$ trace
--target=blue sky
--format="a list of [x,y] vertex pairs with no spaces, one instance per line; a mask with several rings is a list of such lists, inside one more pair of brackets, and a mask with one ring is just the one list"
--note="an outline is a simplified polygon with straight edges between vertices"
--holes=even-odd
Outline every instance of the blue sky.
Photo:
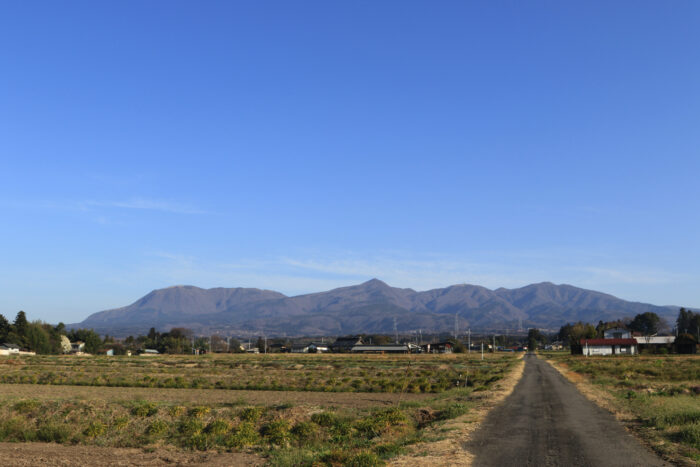
[[318,291],[379,277],[392,285],[422,290],[459,283],[514,287],[541,281],[572,284],[654,304],[700,306],[700,2],[411,1],[71,2],[3,2],[0,14],[0,313],[12,317],[22,308],[35,320],[75,322],[96,311],[126,305],[153,289],[177,284],[271,288],[289,294]]

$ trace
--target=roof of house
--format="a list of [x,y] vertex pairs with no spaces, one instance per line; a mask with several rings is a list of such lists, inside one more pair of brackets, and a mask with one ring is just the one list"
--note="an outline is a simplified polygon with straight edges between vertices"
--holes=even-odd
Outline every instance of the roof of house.
[[9,343],[4,343],[3,346],[8,349],[19,349],[20,347],[20,346],[15,344]]
[[598,338],[596,339],[581,339],[580,342],[581,345],[597,346],[610,345],[637,345],[637,340],[630,338],[612,338],[604,339]]
[[409,347],[404,344],[393,344],[389,345],[359,345],[353,346],[352,350],[355,351],[407,351]]

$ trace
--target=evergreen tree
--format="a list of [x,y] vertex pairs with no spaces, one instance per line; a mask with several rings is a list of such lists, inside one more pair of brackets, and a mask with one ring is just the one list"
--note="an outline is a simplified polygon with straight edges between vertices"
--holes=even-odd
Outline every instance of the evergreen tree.
[[696,314],[691,310],[683,308],[680,308],[679,314],[676,323],[676,327],[679,333],[691,332],[695,331],[693,324],[694,319]]
[[18,336],[22,337],[26,336],[27,331],[28,323],[25,312],[23,311],[19,311],[16,316],[13,326],[13,330]]
[[51,354],[53,349],[52,348],[50,337],[49,335],[39,322],[27,324],[25,338],[28,349],[37,353],[38,354]]
[[7,319],[1,314],[0,315],[0,344],[6,342],[8,336],[11,330],[11,326]]
[[657,334],[661,320],[657,314],[652,312],[647,312],[636,315],[628,327],[633,331],[641,332],[643,335],[648,336]]

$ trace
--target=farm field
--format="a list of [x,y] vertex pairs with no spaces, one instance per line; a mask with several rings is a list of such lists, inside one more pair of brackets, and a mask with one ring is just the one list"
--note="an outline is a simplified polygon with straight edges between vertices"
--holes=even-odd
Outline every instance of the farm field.
[[692,355],[644,355],[631,357],[623,356],[606,356],[586,357],[555,352],[541,352],[542,356],[564,369],[573,372],[585,381],[609,395],[613,410],[628,415],[627,425],[650,444],[657,452],[680,464],[696,465],[700,460],[700,357]]
[[[0,383],[10,383],[91,386],[254,390],[335,392],[426,393],[440,393],[454,386],[454,382],[465,369],[467,360],[456,355],[410,355],[411,369],[406,373],[407,356],[328,354],[270,354],[256,355],[235,354],[231,355],[136,357],[101,357],[41,356],[0,359]],[[474,385],[494,377],[489,371],[486,375],[478,367],[473,369]]]
[[505,376],[517,361],[517,355],[488,355],[483,362],[478,355],[272,355],[229,355],[133,357],[67,357],[59,356],[13,357],[0,360],[0,440],[6,448],[8,442],[52,442],[76,447],[168,449],[181,453],[232,453],[255,456],[272,465],[379,465],[402,452],[407,445],[428,440],[428,429],[477,407],[493,384]]

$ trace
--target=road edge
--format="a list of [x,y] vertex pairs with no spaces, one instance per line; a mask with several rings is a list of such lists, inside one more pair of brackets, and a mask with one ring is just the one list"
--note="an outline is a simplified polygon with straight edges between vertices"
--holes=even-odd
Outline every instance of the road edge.
[[488,413],[500,404],[511,394],[523,375],[525,364],[523,353],[507,375],[495,383],[492,391],[485,397],[479,400],[478,405],[466,414],[441,424],[437,427],[430,429],[434,432],[449,430],[446,438],[433,442],[416,444],[408,447],[409,453],[390,460],[387,465],[393,467],[405,467],[418,465],[471,467],[474,455],[464,447],[474,433],[481,425]]
[[652,453],[666,461],[678,466],[687,467],[693,467],[697,465],[682,457],[671,456],[658,447],[666,442],[656,434],[640,430],[640,426],[637,416],[619,404],[611,394],[597,387],[584,376],[565,367],[543,355],[537,355],[550,365],[577,388],[581,394],[596,405],[612,414],[623,426],[625,430],[631,434],[646,448]]

